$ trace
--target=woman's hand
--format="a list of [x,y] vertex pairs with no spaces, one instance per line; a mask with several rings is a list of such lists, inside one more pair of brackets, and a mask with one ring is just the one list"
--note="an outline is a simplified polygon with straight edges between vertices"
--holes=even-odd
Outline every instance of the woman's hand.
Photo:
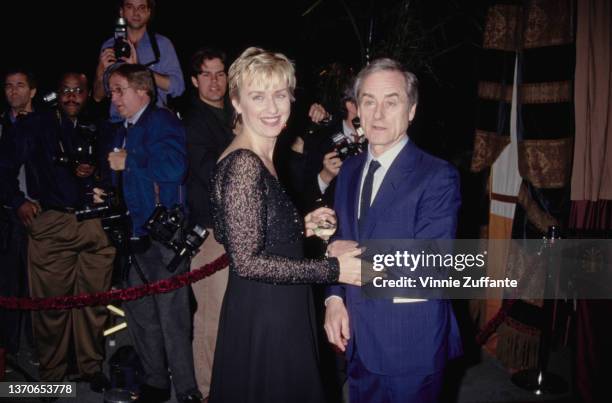
[[354,248],[348,250],[339,256],[337,257],[340,267],[339,282],[342,283],[357,286],[362,286],[361,265],[362,261],[356,257],[363,253],[362,248]]
[[336,218],[334,210],[327,207],[321,207],[305,215],[305,220],[306,236],[309,237],[315,235],[326,241],[336,232]]

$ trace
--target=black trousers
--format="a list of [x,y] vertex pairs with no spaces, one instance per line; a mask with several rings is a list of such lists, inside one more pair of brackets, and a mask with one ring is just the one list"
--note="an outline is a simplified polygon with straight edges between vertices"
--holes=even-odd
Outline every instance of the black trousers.
[[[0,295],[8,297],[24,297],[29,296],[27,269],[27,234],[24,227],[13,210],[0,206],[2,223],[2,237],[6,237],[6,242],[0,250]],[[32,346],[32,338],[31,319],[28,311],[0,309],[0,347],[4,347],[9,354],[15,354],[19,351],[22,326],[25,331],[24,336]]]
[[[192,345],[192,317],[190,309],[190,287],[184,287],[172,292],[154,295],[128,302],[125,305],[129,332],[144,368],[146,385],[164,389],[170,387],[169,370],[172,376],[177,398],[192,394],[198,394],[194,372]],[[137,271],[139,267],[147,282],[151,283],[188,271],[189,262],[184,262],[175,273],[169,272],[165,267],[174,255],[172,251],[157,242],[153,241],[147,251],[132,255],[136,262],[132,262],[127,279],[127,286],[131,287],[143,284],[143,280]]]

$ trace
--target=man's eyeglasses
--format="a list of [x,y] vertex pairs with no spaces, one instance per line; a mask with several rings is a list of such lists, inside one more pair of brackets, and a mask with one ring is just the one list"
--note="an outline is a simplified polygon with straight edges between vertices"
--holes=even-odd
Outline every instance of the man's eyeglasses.
[[119,87],[111,88],[109,89],[110,95],[108,96],[112,97],[113,95],[117,95],[118,97],[122,97],[129,88],[132,88],[128,86],[125,87]]
[[67,95],[72,94],[79,95],[85,92],[85,91],[83,88],[79,87],[72,87],[74,88],[69,87],[65,87],[61,89],[60,92],[63,95]]

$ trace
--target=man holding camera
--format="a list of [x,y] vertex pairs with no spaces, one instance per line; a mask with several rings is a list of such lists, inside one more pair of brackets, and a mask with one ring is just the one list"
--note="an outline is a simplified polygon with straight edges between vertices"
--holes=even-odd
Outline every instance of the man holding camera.
[[[74,213],[86,202],[94,171],[95,159],[88,159],[78,152],[93,125],[84,125],[81,119],[88,95],[88,82],[84,74],[71,72],[63,75],[58,90],[58,107],[50,111],[33,113],[17,120],[10,144],[2,148],[0,159],[0,182],[4,188],[8,203],[14,209],[29,233],[28,261],[31,295],[39,298],[104,292],[109,289],[115,250],[110,244],[98,220],[78,222]],[[81,309],[33,311],[32,316],[34,337],[40,360],[40,379],[44,381],[62,381],[73,369],[68,365],[73,360],[76,364],[76,371],[85,380],[89,381],[93,390],[101,391],[109,384],[102,372],[104,354],[102,333],[107,314],[104,307],[87,307]],[[29,196],[38,202],[28,199],[19,187],[18,172],[23,164],[26,170]]]
[[[338,174],[343,161],[346,157],[342,152],[338,152],[336,145],[340,143],[345,144],[357,144],[360,140],[356,129],[353,125],[353,121],[357,116],[357,106],[352,94],[352,90],[349,84],[341,96],[340,104],[341,120],[331,120],[328,125],[323,127],[306,137],[304,144],[304,153],[306,157],[305,196],[311,204],[317,199],[322,199],[325,205],[332,206],[334,201],[335,178]],[[325,110],[318,104],[312,104],[309,113],[311,117],[316,114],[329,116]],[[316,205],[310,204],[311,208]]]
[[[168,110],[158,108],[153,103],[155,91],[153,77],[146,67],[136,64],[123,64],[115,69],[110,76],[109,85],[113,104],[124,120],[113,137],[113,150],[108,155],[108,161],[113,174],[113,182],[122,196],[131,220],[130,254],[131,262],[127,276],[127,286],[138,286],[174,276],[166,267],[174,255],[173,251],[163,244],[151,239],[145,225],[158,204],[169,207],[182,203],[182,183],[187,170],[185,139],[185,132],[179,120]],[[125,303],[130,335],[145,370],[145,384],[141,388],[139,402],[164,402],[170,397],[169,367],[179,403],[200,402],[201,395],[197,388],[194,374],[191,341],[191,318],[189,306],[189,287],[184,287],[172,292],[153,295]],[[188,270],[188,262],[184,262],[177,270],[177,274]],[[104,196],[104,191],[95,188],[96,202]]]
[[[164,36],[154,33],[148,29],[155,7],[155,0],[121,0],[121,5],[119,11],[121,17],[127,21],[127,39],[129,46],[129,54],[116,54],[114,47],[115,38],[110,38],[104,42],[99,58],[94,85],[93,98],[98,102],[102,101],[105,96],[110,96],[105,87],[104,78],[107,71],[119,62],[144,65],[151,70],[155,82],[158,106],[166,105],[168,96],[177,97],[181,95],[185,89],[182,71],[172,42]],[[115,121],[121,120],[121,114],[111,107],[111,118]]]

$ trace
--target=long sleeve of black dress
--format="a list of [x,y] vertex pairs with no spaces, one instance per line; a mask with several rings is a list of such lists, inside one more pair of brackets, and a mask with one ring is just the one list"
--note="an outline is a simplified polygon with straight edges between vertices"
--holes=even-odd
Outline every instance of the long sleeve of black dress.
[[280,256],[266,251],[277,240],[282,241],[293,237],[297,243],[303,239],[303,223],[295,208],[290,203],[287,195],[283,193],[278,182],[267,170],[257,155],[248,150],[236,150],[223,159],[218,165],[212,183],[212,203],[216,237],[225,247],[230,259],[230,269],[234,270],[239,276],[260,281],[277,284],[331,283],[338,281],[339,265],[337,259],[318,260]]

